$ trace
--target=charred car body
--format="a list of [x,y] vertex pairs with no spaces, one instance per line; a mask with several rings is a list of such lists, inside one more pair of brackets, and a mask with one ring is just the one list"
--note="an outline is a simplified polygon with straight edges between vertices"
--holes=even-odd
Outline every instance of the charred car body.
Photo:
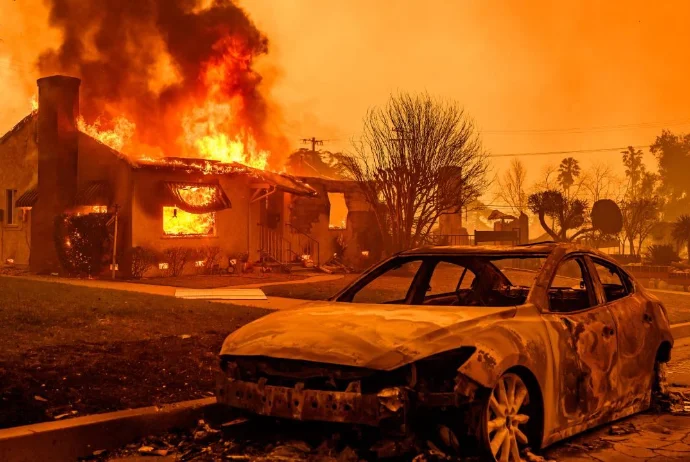
[[309,303],[302,308],[272,313],[237,330],[225,340],[221,353],[222,373],[217,392],[219,402],[258,414],[291,419],[342,422],[408,430],[433,415],[478,439],[481,447],[497,460],[519,460],[520,446],[542,447],[596,426],[649,408],[659,365],[669,360],[673,342],[664,306],[619,266],[603,254],[576,245],[549,243],[514,247],[431,247],[402,252],[374,267],[328,301]]

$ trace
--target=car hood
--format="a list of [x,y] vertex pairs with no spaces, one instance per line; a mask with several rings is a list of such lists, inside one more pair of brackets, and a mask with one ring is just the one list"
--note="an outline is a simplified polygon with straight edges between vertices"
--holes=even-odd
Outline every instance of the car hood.
[[439,307],[396,305],[375,305],[329,302],[307,304],[301,309],[281,311],[266,316],[244,326],[227,337],[221,349],[221,355],[242,356],[262,356],[286,359],[309,361],[384,370],[391,370],[416,360],[465,345],[472,346],[471,330],[485,327],[496,320],[511,317],[516,313],[516,307]]

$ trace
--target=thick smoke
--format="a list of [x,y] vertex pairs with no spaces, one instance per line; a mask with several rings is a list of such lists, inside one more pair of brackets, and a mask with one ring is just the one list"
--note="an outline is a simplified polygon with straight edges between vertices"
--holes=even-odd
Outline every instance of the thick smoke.
[[253,59],[268,52],[268,41],[241,8],[229,0],[46,0],[50,7],[50,24],[63,32],[63,43],[57,50],[40,55],[39,66],[42,75],[60,73],[81,77],[81,113],[89,124],[100,118],[103,129],[113,125],[118,117],[124,116],[136,124],[135,149],[147,149],[141,145],[156,146],[169,156],[183,155],[181,120],[191,107],[203,106],[211,94],[217,101],[232,102],[238,127],[250,129],[260,148],[273,149],[283,141],[267,133],[267,104],[260,91],[261,76],[253,70]]

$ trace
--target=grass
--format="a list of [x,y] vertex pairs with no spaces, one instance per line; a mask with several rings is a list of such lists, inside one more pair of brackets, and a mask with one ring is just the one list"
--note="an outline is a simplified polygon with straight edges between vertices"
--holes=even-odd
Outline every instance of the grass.
[[0,347],[4,353],[0,357],[0,428],[54,419],[63,414],[80,415],[204,397],[212,393],[217,364],[217,355],[223,340],[231,331],[269,312],[257,308],[129,292],[89,288],[58,283],[0,277]]

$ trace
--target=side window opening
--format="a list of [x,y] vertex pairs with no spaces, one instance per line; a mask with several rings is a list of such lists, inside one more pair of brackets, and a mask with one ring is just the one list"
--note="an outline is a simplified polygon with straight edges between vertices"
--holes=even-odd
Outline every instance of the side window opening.
[[352,303],[389,304],[401,304],[405,303],[408,293],[418,271],[422,264],[422,260],[411,260],[391,268],[374,278],[353,295]]
[[607,304],[625,297],[630,294],[630,281],[629,281],[621,276],[621,272],[613,265],[597,260],[593,260],[593,263],[602,285]]
[[570,312],[577,311],[589,308],[593,306],[593,296],[583,261],[579,258],[570,258],[560,263],[553,280],[548,291],[550,310],[556,312]]
[[428,285],[426,293],[426,297],[455,294],[459,289],[469,289],[474,279],[474,274],[465,267],[461,265],[444,261],[440,261],[435,266]]

